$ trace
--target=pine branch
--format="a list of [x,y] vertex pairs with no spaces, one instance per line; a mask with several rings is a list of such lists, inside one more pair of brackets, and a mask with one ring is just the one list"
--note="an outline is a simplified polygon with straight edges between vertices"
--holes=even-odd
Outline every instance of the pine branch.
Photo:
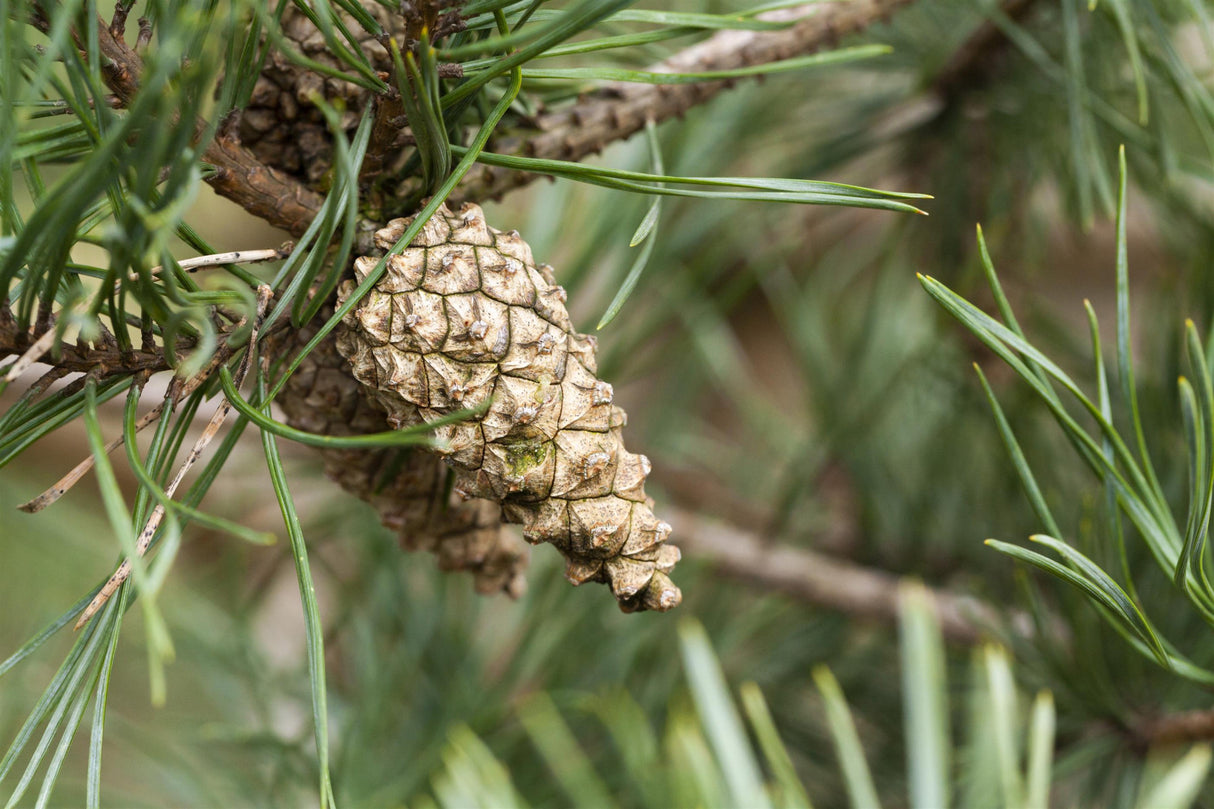
[[206,179],[216,192],[238,204],[247,211],[296,236],[302,235],[319,210],[323,200],[321,196],[290,176],[266,165],[259,160],[234,137],[221,131],[204,152],[203,159],[214,166],[216,171]]
[[[162,350],[135,349],[125,352],[107,340],[96,345],[78,342],[74,344],[62,343],[53,362],[56,369],[65,374],[80,372],[90,373],[99,381],[111,377],[155,372],[170,369],[170,364]],[[0,324],[0,358],[25,355],[37,342],[30,334],[19,331],[14,325]],[[49,344],[33,358],[34,363],[51,348]],[[188,349],[192,344],[183,337],[178,347]],[[56,328],[53,322],[45,334],[54,334]]]
[[[232,200],[249,212],[297,236],[302,235],[324,201],[321,196],[290,176],[264,164],[222,127],[205,151],[202,158],[216,170],[205,179],[220,195]],[[108,61],[102,68],[104,80],[122,105],[129,105],[138,91],[142,64],[141,57],[121,39],[121,27],[100,25],[98,35],[99,50]],[[200,137],[209,124],[200,119],[196,124],[196,132]],[[84,50],[83,43],[78,41],[78,47]]]
[[[497,138],[492,145],[493,152],[575,161],[599,152],[615,141],[626,139],[643,128],[648,118],[658,122],[680,116],[736,84],[733,80],[676,85],[653,85],[618,82],[607,84],[568,108],[538,115],[532,126]],[[764,19],[799,19],[795,25],[779,31],[723,31],[648,68],[651,72],[690,72],[720,71],[774,62],[827,49],[845,37],[862,31],[915,0],[853,0],[849,2],[810,3],[770,15]],[[472,170],[450,199],[454,202],[495,198],[538,179],[539,175],[480,166]],[[415,190],[413,180],[404,193]]]
[[1156,746],[1190,744],[1196,742],[1214,740],[1214,709],[1206,709],[1166,715],[1144,722],[1131,730],[1133,739],[1143,751]]
[[[862,566],[847,560],[807,550],[765,542],[756,534],[737,527],[710,521],[690,511],[668,508],[667,513],[675,536],[691,557],[712,561],[721,574],[755,586],[764,591],[783,594],[811,604],[891,625],[896,623],[899,611],[898,589],[901,579],[895,574]],[[1007,627],[1020,636],[1031,637],[1035,632],[1031,619],[1023,612],[997,608],[974,597],[938,590],[929,590],[943,634],[948,640],[963,644],[975,644],[991,638],[997,628]]]
[[[533,127],[499,138],[493,147],[497,152],[577,161],[639,131],[649,118],[660,121],[679,116],[735,84],[734,80],[680,85],[640,85],[624,82],[608,84],[571,107],[538,116]],[[772,32],[724,31],[651,67],[655,72],[695,72],[724,70],[770,63],[819,51],[883,19],[914,0],[855,0],[848,2],[806,4],[771,15],[801,21],[787,29]],[[319,210],[323,197],[297,180],[259,160],[223,126],[202,157],[216,169],[206,180],[217,192],[262,219],[299,237]],[[138,90],[141,59],[121,38],[120,26],[100,27],[99,47],[109,62],[103,71],[106,82],[121,104],[129,103]],[[453,201],[493,198],[532,182],[538,175],[525,172],[508,172],[480,165],[471,172],[452,197]],[[415,191],[416,178],[402,188],[403,197]],[[381,130],[376,151],[384,151],[384,134]],[[199,134],[206,122],[198,121]]]

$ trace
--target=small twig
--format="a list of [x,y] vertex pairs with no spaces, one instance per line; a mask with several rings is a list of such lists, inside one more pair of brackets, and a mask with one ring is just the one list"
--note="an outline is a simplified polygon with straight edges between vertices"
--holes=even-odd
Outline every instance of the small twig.
[[[189,272],[202,268],[217,267],[238,264],[256,263],[283,259],[289,256],[294,248],[293,243],[288,242],[275,249],[262,249],[226,252],[183,259],[177,262],[180,268]],[[164,266],[156,266],[149,271],[153,277],[159,276],[164,270]],[[138,273],[132,272],[128,277],[133,281],[138,280]]]
[[404,108],[398,92],[376,96],[374,100],[374,118],[370,137],[360,172],[360,180],[365,181],[375,178],[390,168],[393,161],[400,158],[403,153],[401,146],[401,140],[408,124]]
[[151,22],[148,18],[142,17],[138,19],[139,30],[134,48],[135,53],[142,54],[151,40],[153,31]]
[[[34,514],[50,506],[63,496],[95,466],[96,458],[90,454],[59,480],[54,485],[26,503],[18,506],[19,511]],[[167,405],[167,400],[155,407],[136,422],[135,433],[140,432],[159,417]],[[125,433],[103,447],[103,453],[107,455],[125,444]]]
[[29,397],[28,401],[32,402],[45,393],[51,386],[55,382],[67,375],[70,372],[55,365],[48,370],[31,385],[29,386],[24,395]]
[[[192,448],[165,491],[165,496],[171,500],[187,473],[200,458],[203,452],[213,439],[232,409],[232,405],[225,397],[201,435]],[[126,559],[111,576],[81,615],[74,628],[78,630],[109,600],[130,575],[131,569],[130,559]],[[258,307],[247,349],[235,377],[237,386],[242,384],[252,364],[258,334],[272,291],[268,284],[258,287]],[[160,526],[165,514],[165,503],[159,503],[153,510],[136,541],[136,554],[141,557],[145,554]]]
[[115,6],[114,12],[110,23],[108,29],[111,35],[116,38],[120,39],[125,35],[127,18],[134,2],[118,2]]
[[[888,624],[896,623],[899,613],[898,589],[900,578],[895,574],[862,566],[850,561],[812,551],[767,543],[756,534],[734,527],[709,521],[689,511],[668,508],[663,515],[672,524],[678,544],[690,555],[715,563],[722,574],[756,586],[763,591],[781,593],[815,605]],[[1017,634],[1027,638],[1035,634],[1031,618],[1023,612],[996,608],[974,597],[941,590],[929,590],[943,634],[951,642],[974,644],[990,638],[999,627],[1008,627]]]

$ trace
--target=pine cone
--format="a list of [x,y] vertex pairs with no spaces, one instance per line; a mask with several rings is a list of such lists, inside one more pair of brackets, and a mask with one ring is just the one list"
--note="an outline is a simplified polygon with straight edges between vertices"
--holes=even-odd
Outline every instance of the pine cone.
[[[527,563],[527,549],[512,533],[502,530],[500,506],[484,500],[465,500],[452,495],[449,478],[451,471],[437,456],[420,450],[404,448],[375,450],[321,449],[326,473],[347,491],[374,505],[385,525],[398,533],[403,546],[410,550],[429,550],[437,555],[440,569],[471,571],[479,593],[504,592],[515,598],[526,588],[523,573]],[[318,344],[289,379],[277,401],[292,426],[315,433],[339,436],[382,432],[388,429],[386,415],[366,395],[331,339]],[[315,328],[306,328],[291,335],[291,345],[277,349],[280,356],[292,356],[314,336]]]
[[[437,428],[445,460],[457,470],[455,490],[464,496],[501,502],[505,520],[522,524],[528,542],[551,542],[567,557],[566,577],[575,584],[590,580],[607,582],[624,610],[671,610],[682,596],[667,574],[679,559],[678,549],[665,543],[671,527],[655,517],[642,487],[651,465],[646,457],[625,451],[620,434],[627,415],[612,403],[612,386],[596,377],[595,338],[574,332],[564,305],[565,294],[546,265],[535,266],[529,246],[514,232],[502,233],[487,226],[481,208],[466,203],[457,215],[442,206],[406,250],[388,259],[387,273],[345,320],[336,340],[339,351],[350,361],[355,376],[383,406],[393,427],[404,428],[490,402],[487,412],[479,418]],[[376,245],[387,249],[401,236],[412,220],[396,219],[375,234]],[[379,261],[367,256],[355,260],[355,277],[361,282]],[[349,295],[354,283],[347,280],[339,291],[341,301]]]

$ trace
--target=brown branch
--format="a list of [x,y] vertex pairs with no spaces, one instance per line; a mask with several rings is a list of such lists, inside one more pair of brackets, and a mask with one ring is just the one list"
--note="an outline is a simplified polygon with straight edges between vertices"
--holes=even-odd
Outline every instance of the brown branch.
[[[570,107],[539,115],[532,126],[495,139],[491,150],[502,153],[577,161],[641,130],[650,116],[656,123],[681,115],[733,85],[735,81],[714,81],[694,84],[652,85],[619,82],[607,84]],[[799,20],[791,28],[775,31],[723,31],[649,68],[657,72],[697,72],[722,70],[766,64],[823,50],[891,15],[914,0],[850,0],[846,2],[812,3],[779,12],[782,18]],[[452,197],[453,201],[493,198],[538,179],[534,174],[477,166],[470,172]]]
[[[301,235],[318,212],[323,200],[320,195],[293,178],[262,163],[233,137],[221,131],[206,148],[202,158],[216,168],[206,181],[221,195],[230,199],[264,220],[297,236]],[[108,61],[103,67],[103,77],[107,85],[123,105],[129,105],[138,91],[142,60],[109,26],[101,25],[98,32],[98,40],[101,53]],[[208,125],[200,119],[196,124],[196,131],[200,137]]]
[[[152,351],[140,350],[123,351],[116,348],[104,347],[92,347],[78,342],[74,344],[62,343],[58,349],[59,355],[52,361],[55,367],[65,373],[92,372],[99,380],[113,376],[165,370],[170,367],[164,353],[159,350]],[[30,335],[11,328],[0,329],[0,357],[19,356],[30,349],[36,342]],[[48,330],[53,333],[55,327],[53,323]]]
[[[886,571],[868,568],[845,559],[808,550],[764,542],[758,534],[710,520],[688,510],[666,507],[665,513],[688,557],[712,562],[719,574],[754,586],[762,591],[786,595],[813,605],[889,625],[895,624],[899,614],[900,577]],[[971,596],[927,588],[945,639],[955,643],[970,645],[994,638],[1001,628],[1032,641],[1036,636],[1034,624],[1025,612],[998,607]],[[1141,754],[1159,746],[1182,745],[1214,740],[1214,708],[1141,718],[1118,728]],[[1059,621],[1048,629],[1064,643],[1069,641],[1069,630]]]
[[216,171],[206,180],[219,194],[235,202],[247,211],[296,236],[301,236],[317,213],[323,201],[322,196],[290,176],[266,165],[259,160],[234,137],[220,133],[208,146],[202,159],[216,167]]
[[1157,746],[1175,745],[1214,740],[1214,709],[1205,709],[1166,715],[1144,721],[1130,730],[1137,747],[1145,751]]
[[[52,365],[55,379],[73,373],[87,373],[96,380],[102,381],[111,377],[154,373],[171,369],[179,364],[196,345],[192,337],[182,337],[177,340],[175,360],[170,362],[163,347],[151,341],[139,349],[122,350],[102,326],[102,338],[91,345],[85,342],[61,343],[51,349],[53,358],[46,358],[46,363]],[[31,333],[18,329],[14,320],[0,317],[0,361],[10,357],[18,358],[14,365],[2,370],[5,375],[16,368],[20,358],[48,334],[53,334],[57,328],[54,319],[40,337],[36,338]],[[227,338],[241,326],[237,323],[230,328],[218,330],[216,336],[219,344],[203,376],[203,380],[221,363],[231,358],[240,347],[227,344]],[[198,385],[182,379],[174,390],[174,402]],[[286,320],[275,323],[263,336],[273,335],[289,328]],[[47,351],[38,351],[40,357]]]
[[404,106],[398,93],[378,96],[373,101],[375,108],[372,128],[368,145],[360,172],[360,180],[364,181],[374,179],[389,169],[391,163],[402,155],[401,142],[407,123]]
[[[899,612],[899,577],[891,573],[862,566],[848,560],[803,549],[765,542],[757,534],[708,520],[692,512],[667,507],[666,515],[689,558],[699,558],[714,563],[721,574],[755,586],[764,591],[783,594],[811,604],[886,624],[895,623]],[[1007,628],[1027,638],[1035,633],[1031,618],[1022,612],[997,608],[974,597],[940,590],[929,590],[944,637],[956,643],[973,644],[995,637],[999,628]]]

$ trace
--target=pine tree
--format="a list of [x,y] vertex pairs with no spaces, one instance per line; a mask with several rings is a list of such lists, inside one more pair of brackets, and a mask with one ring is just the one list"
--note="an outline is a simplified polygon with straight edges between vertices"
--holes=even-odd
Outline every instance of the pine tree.
[[1210,802],[1214,597],[1206,559],[1214,477],[1214,290],[1205,267],[1214,232],[1208,199],[1214,175],[1214,25],[1200,0],[1053,0],[648,3],[625,0],[316,0],[87,4],[0,0],[0,502],[0,637],[12,653],[0,663],[0,781],[9,805],[640,806],[1204,806]]

